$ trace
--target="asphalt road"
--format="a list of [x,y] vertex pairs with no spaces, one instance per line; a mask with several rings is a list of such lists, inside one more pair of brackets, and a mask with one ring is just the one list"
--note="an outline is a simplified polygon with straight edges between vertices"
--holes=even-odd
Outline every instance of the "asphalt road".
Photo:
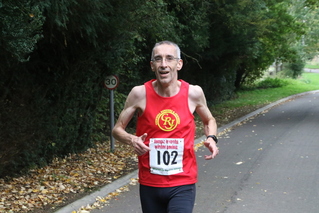
[[[209,152],[204,148],[200,148],[197,153],[199,172],[199,180],[197,184],[197,195],[194,213],[237,213],[241,212],[250,213],[319,213],[319,207],[319,90],[284,101],[270,108],[255,116],[248,115],[246,121],[241,123],[222,136],[219,143],[220,153],[216,158],[210,161],[205,161],[203,156]],[[138,193],[138,186],[129,186],[130,191],[122,193],[114,199],[111,200],[109,205],[99,210],[92,210],[91,213],[140,213],[141,211]],[[81,201],[85,207],[86,204]]]
[[319,73],[319,69],[309,69],[305,68],[304,71],[306,72]]

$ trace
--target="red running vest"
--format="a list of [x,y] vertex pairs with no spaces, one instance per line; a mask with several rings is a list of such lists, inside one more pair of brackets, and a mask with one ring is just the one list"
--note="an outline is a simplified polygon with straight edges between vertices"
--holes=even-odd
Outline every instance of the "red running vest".
[[193,184],[197,182],[197,166],[194,148],[195,128],[194,116],[190,111],[188,103],[189,84],[180,79],[181,85],[179,93],[172,97],[162,97],[156,93],[152,85],[153,80],[145,82],[146,94],[146,104],[145,111],[138,118],[136,132],[137,136],[147,133],[148,135],[145,141],[146,145],[150,146],[152,151],[138,157],[139,175],[139,182],[143,185],[155,187],[172,187],[182,185]]

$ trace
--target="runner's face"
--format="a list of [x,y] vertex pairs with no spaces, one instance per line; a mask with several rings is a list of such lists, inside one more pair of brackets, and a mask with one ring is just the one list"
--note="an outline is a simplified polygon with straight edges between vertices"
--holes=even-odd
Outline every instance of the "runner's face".
[[182,67],[183,63],[181,59],[178,59],[177,52],[175,46],[166,44],[163,44],[156,47],[155,46],[154,52],[153,61],[151,61],[151,67],[153,72],[154,70],[156,77],[156,78],[159,82],[164,83],[168,83],[172,81],[173,80],[177,80],[178,76],[177,71],[179,71]]

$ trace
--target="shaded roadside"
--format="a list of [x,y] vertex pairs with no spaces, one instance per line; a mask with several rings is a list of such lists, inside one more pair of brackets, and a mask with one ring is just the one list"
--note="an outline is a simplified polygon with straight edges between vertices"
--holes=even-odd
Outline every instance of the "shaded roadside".
[[[106,202],[107,207],[103,208],[100,210],[96,209],[91,211],[92,213],[105,212],[140,212],[139,205],[138,191],[136,185],[132,185],[128,187],[129,192],[124,192],[116,196],[115,199],[110,199],[112,200]],[[236,126],[240,126],[248,120],[268,111],[274,107],[286,103],[295,98],[308,94],[309,93],[304,93],[286,98],[280,100],[257,110],[231,122],[223,127],[219,128],[219,132],[223,132],[227,134],[227,131],[233,128],[236,128]],[[77,201],[71,205],[57,211],[57,213],[67,213],[75,210],[75,211],[79,209],[79,207],[94,203],[97,196],[103,197],[112,191],[105,191],[102,189],[99,195],[95,193],[95,197],[91,197],[89,200],[88,197],[82,199]],[[126,184],[129,184],[131,177],[122,177],[124,179],[126,178]],[[204,137],[201,137],[196,140],[197,144],[204,139]],[[196,153],[201,156],[201,152],[206,151],[204,150],[198,149],[200,150]],[[204,168],[205,171],[199,172],[199,174],[206,173],[208,168]],[[112,189],[115,190],[122,186],[118,185]],[[137,177],[137,174],[133,174],[133,178]],[[205,166],[207,165],[207,162],[204,162]],[[203,186],[203,190],[207,187]],[[228,137],[225,134],[223,137]],[[223,145],[221,145],[222,150]]]
[[[197,195],[194,213],[208,212],[219,213],[235,213],[239,212],[254,213],[258,212],[262,213],[277,212],[283,213],[300,212],[316,213],[319,206],[317,190],[319,186],[317,164],[319,157],[317,153],[319,146],[317,139],[319,135],[318,129],[319,111],[319,91],[292,96],[270,105],[229,124],[227,133],[221,138],[219,145],[221,152],[217,158],[211,161],[206,161],[202,158],[206,153],[206,148],[199,148],[196,154],[199,167],[199,180],[197,184]],[[141,213],[137,185],[129,186],[129,191],[123,193],[110,201],[109,205],[101,209],[93,209],[90,213],[119,212]]]

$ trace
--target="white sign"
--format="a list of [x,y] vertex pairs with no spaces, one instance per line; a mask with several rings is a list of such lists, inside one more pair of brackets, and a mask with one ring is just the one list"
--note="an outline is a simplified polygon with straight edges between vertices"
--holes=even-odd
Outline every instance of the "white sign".
[[109,75],[111,76],[107,76],[105,81],[104,84],[105,87],[110,90],[114,90],[118,85],[119,84],[119,80],[117,76],[115,75]]

